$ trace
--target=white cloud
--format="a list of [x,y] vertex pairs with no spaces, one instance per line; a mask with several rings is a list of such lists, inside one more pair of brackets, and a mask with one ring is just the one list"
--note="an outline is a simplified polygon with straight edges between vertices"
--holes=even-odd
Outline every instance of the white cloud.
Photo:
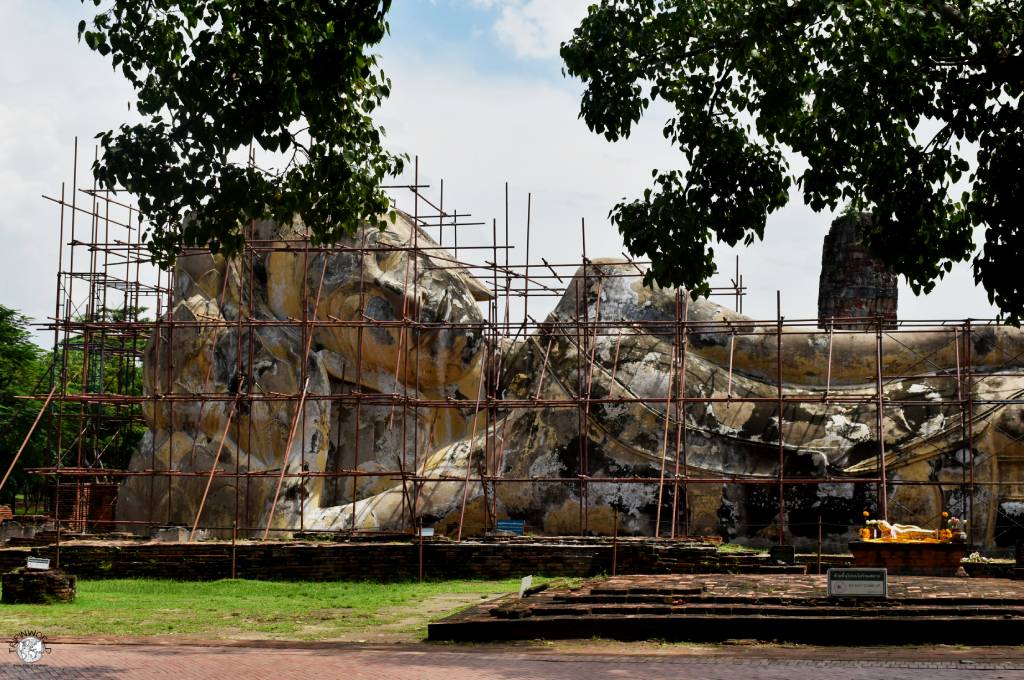
[[62,180],[67,182],[67,195],[70,201],[74,137],[80,136],[79,187],[91,186],[87,171],[93,156],[94,134],[132,119],[127,107],[132,91],[107,62],[76,41],[77,20],[92,8],[91,4],[45,2],[38,0],[6,0],[0,4],[0,109],[0,203],[5,207],[0,214],[0,269],[3,273],[2,304],[16,308],[40,321],[52,315],[56,291],[59,209],[40,195],[60,196]]
[[500,43],[510,48],[518,58],[542,59],[557,58],[560,42],[567,40],[586,12],[592,0],[473,0],[477,6],[500,7],[500,14],[493,27]]

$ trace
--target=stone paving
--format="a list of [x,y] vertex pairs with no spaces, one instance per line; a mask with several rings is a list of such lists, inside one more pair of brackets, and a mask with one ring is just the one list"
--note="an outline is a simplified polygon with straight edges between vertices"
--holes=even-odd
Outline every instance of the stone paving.
[[853,680],[884,678],[888,680],[1024,679],[1024,652],[1018,648],[983,648],[971,650],[836,649],[806,648],[672,648],[666,653],[631,653],[620,648],[613,653],[598,645],[559,649],[488,646],[367,646],[330,644],[245,646],[226,644],[210,646],[139,644],[100,645],[54,643],[50,654],[34,665],[21,664],[14,659],[0,661],[0,678],[37,679],[141,680],[173,678],[179,680],[248,678],[282,680],[320,678],[339,678],[355,680],[434,680],[530,678],[549,680],[609,678],[692,678],[704,680],[802,680],[806,679]]
[[[676,590],[701,589],[705,597],[733,597],[754,600],[767,596],[797,599],[811,599],[827,597],[827,576],[810,575],[806,576],[778,575],[705,574],[701,575],[636,575],[612,577],[594,586],[595,590],[610,590],[659,589]],[[890,598],[900,600],[923,598],[934,599],[974,599],[998,601],[1016,600],[1024,601],[1024,582],[1005,579],[965,578],[946,578],[915,576],[890,576],[888,580]]]
[[648,576],[627,575],[587,582],[577,587],[552,587],[520,599],[512,595],[462,611],[427,626],[429,639],[463,641],[588,638],[594,636],[624,640],[664,639],[714,643],[737,637],[825,644],[852,638],[864,643],[885,644],[898,640],[907,643],[958,641],[969,644],[1019,644],[1024,638],[1024,580],[894,576],[889,579],[889,598],[828,598],[826,576],[679,574]]

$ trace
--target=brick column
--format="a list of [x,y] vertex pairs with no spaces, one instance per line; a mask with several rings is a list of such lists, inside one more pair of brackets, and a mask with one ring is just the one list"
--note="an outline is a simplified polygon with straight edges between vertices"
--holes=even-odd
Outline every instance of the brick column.
[[871,216],[867,214],[841,216],[835,220],[824,240],[819,288],[818,307],[819,322],[822,328],[827,327],[829,318],[867,317],[864,322],[836,321],[835,329],[870,329],[875,327],[874,318],[880,316],[889,321],[882,328],[894,328],[897,315],[897,277],[893,269],[871,255],[862,244],[862,228],[870,223]]

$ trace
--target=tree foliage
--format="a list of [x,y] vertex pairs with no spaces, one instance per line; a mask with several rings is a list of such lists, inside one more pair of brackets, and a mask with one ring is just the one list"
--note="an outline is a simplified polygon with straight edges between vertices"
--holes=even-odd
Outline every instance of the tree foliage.
[[[21,446],[34,420],[42,406],[42,402],[21,398],[27,395],[38,394],[43,387],[48,391],[49,364],[43,350],[32,342],[28,330],[29,320],[15,310],[0,304],[0,463],[2,476]],[[15,494],[24,494],[35,481],[24,472],[26,467],[46,465],[47,450],[45,433],[37,432],[29,442],[3,491],[2,502],[13,505]]]
[[[27,469],[54,466],[59,461],[64,466],[81,464],[98,469],[125,469],[145,430],[141,407],[137,404],[60,402],[61,389],[67,394],[100,393],[137,396],[142,394],[142,372],[139,357],[145,343],[142,337],[95,332],[87,344],[81,335],[71,336],[52,353],[34,344],[29,331],[30,319],[0,304],[0,476],[5,471],[28,435],[44,403],[40,396],[47,394],[55,381],[62,386],[30,438],[0,497],[0,502],[24,509],[44,491],[50,479],[28,473]],[[122,322],[128,313],[126,309],[102,309],[91,316],[93,323]],[[21,498],[22,505],[15,504],[17,496]]]
[[[97,469],[126,469],[139,441],[146,430],[141,404],[118,404],[100,401],[87,403],[59,403],[53,411],[61,410],[60,465],[82,466]],[[71,335],[59,345],[55,357],[58,372],[63,372],[63,390],[69,395],[94,394],[137,396],[143,395],[143,375],[141,358],[146,342],[144,337],[135,332],[123,333],[92,330],[88,337],[81,334]],[[118,324],[134,318],[143,323],[148,321],[142,314],[145,308],[99,308],[87,316],[75,317],[76,322],[87,322],[101,328],[106,324]],[[56,464],[55,451],[47,465]]]
[[[1024,119],[1020,109],[1024,70],[1021,0],[847,0],[602,0],[593,7],[561,51],[568,72],[584,81],[581,116],[592,130],[614,141],[628,136],[654,100],[662,100],[675,110],[663,133],[683,153],[684,168],[653,172],[654,184],[640,199],[622,201],[610,211],[631,252],[653,260],[647,279],[704,293],[714,269],[712,239],[732,245],[763,238],[767,216],[786,204],[794,178],[785,156],[794,151],[806,165],[794,177],[806,203],[818,211],[848,205],[875,213],[874,227],[866,236],[869,246],[904,275],[915,292],[928,292],[955,262],[971,259],[973,228],[984,227],[984,242],[973,259],[974,275],[996,306],[1014,322],[1024,314],[1024,292],[1016,267],[1024,248]],[[965,178],[969,190],[954,196],[953,186]]]
[[[103,154],[93,168],[101,186],[126,190],[137,197],[141,215],[149,221],[148,245],[155,259],[166,266],[183,247],[209,247],[214,251],[236,252],[244,241],[244,225],[253,219],[269,217],[284,221],[300,213],[317,241],[330,242],[367,220],[378,220],[390,207],[380,181],[402,170],[402,159],[382,148],[382,130],[370,115],[389,93],[390,83],[366,49],[380,42],[389,30],[385,18],[391,0],[89,0],[101,10],[90,22],[80,21],[78,35],[93,50],[109,58],[137,91],[136,109],[145,121],[98,134]],[[253,144],[291,159],[279,171],[262,170],[237,157]]]

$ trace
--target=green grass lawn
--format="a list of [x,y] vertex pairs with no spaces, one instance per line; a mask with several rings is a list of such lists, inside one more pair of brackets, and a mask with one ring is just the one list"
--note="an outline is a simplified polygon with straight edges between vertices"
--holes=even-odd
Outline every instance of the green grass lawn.
[[[413,632],[424,629],[427,622],[489,595],[517,590],[520,580],[419,582],[385,584],[358,582],[335,582],[323,583],[229,580],[206,582],[185,582],[150,579],[79,580],[76,602],[68,604],[38,605],[0,605],[0,631],[38,630],[49,636],[133,636],[178,635],[219,638],[248,637],[316,640],[329,639],[376,626],[389,625]],[[422,606],[433,601],[432,613]],[[437,605],[451,608],[438,613]]]

